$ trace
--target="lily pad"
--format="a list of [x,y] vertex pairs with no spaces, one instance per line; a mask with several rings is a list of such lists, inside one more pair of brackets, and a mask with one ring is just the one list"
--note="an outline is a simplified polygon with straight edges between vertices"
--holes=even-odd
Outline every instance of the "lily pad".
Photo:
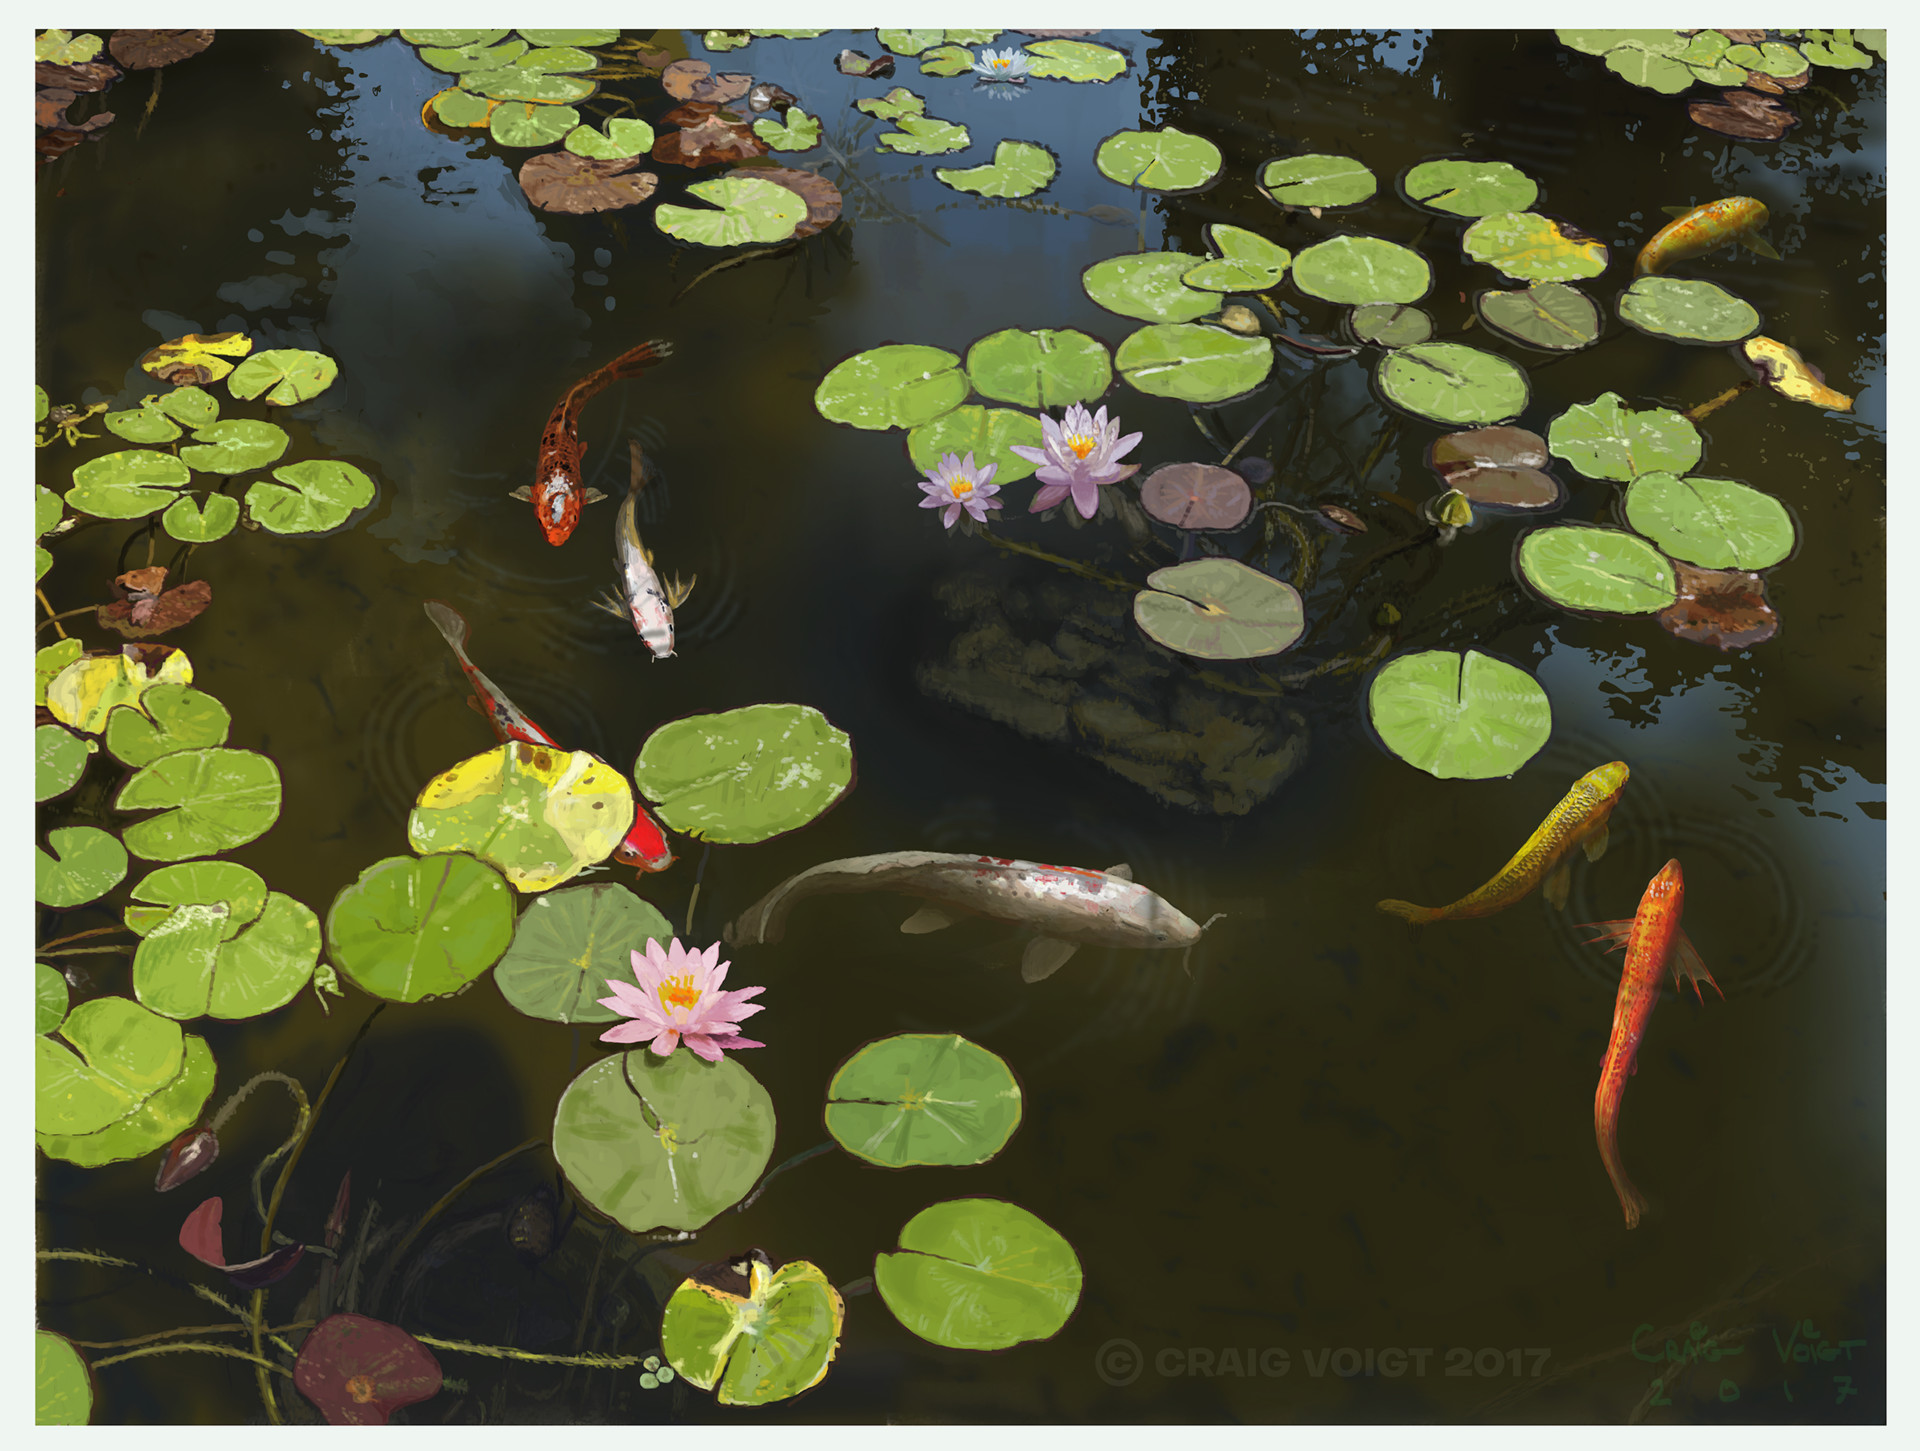
[[1391,753],[1439,779],[1488,779],[1512,775],[1544,746],[1551,732],[1551,707],[1545,691],[1528,672],[1477,651],[1428,650],[1399,656],[1380,668],[1368,690],[1369,719]]
[[461,77],[461,86],[497,101],[566,105],[590,97],[597,88],[595,82],[579,77],[535,71],[514,64],[490,69],[468,72]]
[[580,113],[571,106],[509,100],[496,105],[487,116],[487,125],[493,140],[504,146],[527,148],[543,147],[561,140],[580,126]]
[[1023,51],[1031,58],[1030,75],[1045,79],[1059,79],[1074,82],[1108,82],[1124,73],[1129,61],[1124,53],[1109,46],[1073,39],[1044,39],[1028,42]]
[[67,30],[50,29],[36,36],[34,58],[38,62],[62,66],[79,65],[89,61],[101,51],[103,43],[98,35],[87,33],[74,37]]
[[[1850,35],[1845,31],[1837,31],[1826,34],[1808,31],[1808,38],[1800,41],[1799,52],[1806,61],[1823,66],[1847,69],[1862,69],[1871,67],[1874,59],[1854,41],[1870,41],[1870,37],[1879,36],[1884,43],[1884,31],[1860,30]],[[1792,70],[1775,74],[1793,74]]]
[[1245,395],[1264,382],[1273,365],[1272,345],[1263,337],[1245,337],[1217,328],[1188,323],[1146,325],[1126,338],[1115,352],[1114,364],[1126,381],[1141,392],[1193,402],[1222,402]]
[[81,1003],[67,1016],[61,1035],[65,1043],[45,1037],[36,1041],[35,1129],[40,1134],[91,1135],[125,1117],[174,1080],[185,1064],[185,1043],[178,1025],[122,997],[108,996]]
[[1249,659],[1279,653],[1298,641],[1305,627],[1303,602],[1298,589],[1230,558],[1200,559],[1155,570],[1148,578],[1148,588],[1135,595],[1133,615],[1137,624],[1147,636],[1167,648],[1204,659]]
[[429,103],[434,114],[445,126],[458,129],[484,127],[498,103],[455,86],[437,93]]
[[1516,417],[1528,405],[1529,387],[1526,373],[1505,357],[1458,344],[1426,343],[1393,351],[1381,361],[1376,376],[1381,393],[1391,402],[1418,416],[1450,424],[1499,422]]
[[374,482],[355,466],[331,459],[309,459],[275,468],[272,477],[281,483],[254,482],[245,496],[249,516],[263,528],[278,534],[320,532],[344,524],[355,510],[372,502],[376,492]]
[[367,44],[391,34],[393,30],[365,29],[322,29],[318,30],[302,30],[298,32],[320,41],[324,45],[343,48]]
[[180,904],[147,931],[136,951],[132,973],[134,992],[144,1006],[180,1021],[206,1015],[225,1020],[249,1019],[290,1003],[311,978],[320,951],[321,931],[317,916],[298,901],[279,893],[269,893],[259,918],[236,936],[228,932],[226,904]]
[[69,1004],[69,990],[65,977],[55,968],[43,962],[36,963],[35,984],[35,1032],[40,1035],[55,1031],[65,1019]]
[[724,844],[762,841],[807,824],[838,801],[852,786],[854,765],[849,736],[813,707],[794,704],[757,704],[715,714],[687,716],[660,726],[646,739],[636,760],[633,776],[640,793],[657,804],[660,820],[673,831]]
[[1654,472],[1638,475],[1624,496],[1625,518],[1630,527],[1649,538],[1667,555],[1707,569],[1761,570],[1779,563],[1791,554],[1796,539],[1792,515],[1778,498],[1735,481]]
[[506,40],[495,44],[470,45],[457,47],[423,47],[418,51],[422,62],[438,70],[452,74],[494,69],[514,63],[528,52],[529,46],[521,40]]
[[1626,482],[1649,471],[1684,475],[1698,462],[1702,447],[1699,431],[1683,414],[1666,409],[1629,410],[1618,394],[1606,392],[1588,404],[1573,405],[1549,424],[1549,451],[1589,478]]
[[883,1253],[876,1258],[874,1280],[881,1299],[911,1333],[934,1344],[960,1349],[997,1350],[1025,1341],[1049,1339],[1063,1327],[1078,1303],[1082,1282],[1081,1264],[1068,1242],[1042,1220],[1018,1206],[991,1198],[966,1198],[935,1204],[915,1215],[900,1231],[900,1251]]
[[282,792],[280,772],[269,758],[252,751],[220,747],[179,751],[162,756],[136,773],[120,792],[113,806],[122,811],[160,808],[162,813],[130,824],[124,833],[127,850],[147,860],[176,861],[228,850],[263,835],[279,816]]
[[36,846],[35,899],[45,906],[68,909],[94,900],[111,890],[127,875],[128,852],[120,840],[108,832],[88,825],[54,828],[48,838],[52,851]]
[[[1770,388],[1788,399],[1835,411],[1850,411],[1854,402],[1851,398],[1827,386],[1818,371],[1804,361],[1796,350],[1768,337],[1750,337],[1740,346],[1740,353]],[[47,494],[42,490],[43,503]]]
[[1407,347],[1428,341],[1433,333],[1433,318],[1422,309],[1394,303],[1368,303],[1355,307],[1346,319],[1347,330],[1357,341],[1385,348]]
[[905,88],[896,86],[883,97],[858,99],[853,103],[856,109],[882,120],[895,120],[908,115],[921,116],[925,115],[925,99]]
[[1415,164],[1401,179],[1401,189],[1409,201],[1447,214],[1466,217],[1478,217],[1497,212],[1522,212],[1531,207],[1539,195],[1537,184],[1521,170],[1505,162],[1452,159]]
[[1522,536],[1516,548],[1516,569],[1523,581],[1549,602],[1569,610],[1608,613],[1653,613],[1674,604],[1677,592],[1671,563],[1639,535],[1611,528],[1581,525],[1556,525],[1533,530]]
[[927,49],[943,43],[946,32],[936,29],[884,29],[876,31],[876,38],[882,46],[896,55],[908,57],[917,56]]
[[86,1425],[90,1420],[94,1396],[91,1373],[85,1360],[67,1339],[51,1331],[35,1330],[35,1425]]
[[194,431],[195,444],[181,447],[178,460],[194,469],[226,475],[234,475],[265,466],[283,455],[289,441],[287,433],[276,425],[256,420],[232,419],[215,422]]
[[201,385],[223,378],[234,369],[235,361],[251,352],[253,341],[243,333],[231,332],[215,334],[189,334],[160,344],[139,358],[139,366],[148,373],[174,384]]
[[731,1056],[708,1064],[686,1049],[659,1059],[643,1047],[601,1058],[575,1078],[560,1097],[552,1135],[553,1154],[571,1186],[585,1201],[635,1234],[660,1229],[695,1231],[745,1196],[766,1168],[775,1137],[775,1111],[766,1089]]
[[960,406],[972,388],[959,356],[943,349],[911,344],[887,344],[853,355],[830,370],[817,389],[813,400],[818,411],[830,421],[862,429],[914,428]]
[[512,940],[514,925],[513,897],[501,875],[475,858],[457,853],[439,853],[421,858],[392,856],[369,867],[334,899],[324,924],[328,958],[360,989],[388,1001],[411,1002],[458,993],[500,959]]
[[430,28],[426,29],[404,29],[400,31],[402,39],[417,47],[440,48],[458,48],[490,45],[505,38],[509,32],[504,30],[484,29]]
[[1599,275],[1607,267],[1607,248],[1603,243],[1555,219],[1525,210],[1488,213],[1468,227],[1462,239],[1462,247],[1471,259],[1492,266],[1510,278],[1521,281],[1566,281]]
[[878,145],[894,151],[914,155],[942,155],[963,150],[971,145],[970,134],[964,124],[948,122],[931,116],[902,115],[895,120],[899,130],[882,133],[878,138]]
[[774,1271],[761,1255],[747,1256],[746,1284],[711,1284],[697,1277],[685,1279],[668,1301],[661,1327],[661,1349],[677,1373],[700,1388],[714,1391],[720,1404],[758,1406],[788,1399],[809,1389],[824,1377],[835,1353],[844,1324],[844,1303],[823,1271],[806,1261],[793,1261]]
[[144,404],[133,409],[106,413],[101,420],[109,432],[119,437],[138,444],[154,444],[168,442],[179,437],[182,431],[175,421],[153,406]]
[[1082,285],[1091,299],[1109,311],[1153,322],[1180,323],[1218,312],[1223,302],[1219,294],[1185,286],[1184,275],[1208,259],[1184,251],[1122,255],[1104,259],[1087,267],[1082,275]]
[[[213,1056],[204,1039],[194,1035],[183,1035],[184,1050],[180,1070],[169,1082],[106,1127],[90,1133],[74,1135],[37,1131],[35,1140],[43,1153],[88,1168],[141,1158],[164,1147],[200,1119],[214,1087],[216,1072]],[[74,1021],[71,1014],[61,1033],[66,1036]]]
[[930,473],[948,453],[963,457],[971,452],[978,466],[997,465],[992,483],[1002,485],[1032,476],[1040,465],[1012,451],[1012,445],[1043,448],[1043,432],[1037,417],[1013,410],[965,405],[909,432],[907,449],[916,468]]
[[254,354],[236,368],[228,380],[228,387],[236,398],[251,399],[265,393],[268,405],[287,406],[311,399],[330,386],[338,374],[338,363],[328,355],[304,349],[274,349]]
[[1205,138],[1168,127],[1157,130],[1135,129],[1122,130],[1102,140],[1095,154],[1097,170],[1122,185],[1166,193],[1197,191],[1211,184],[1219,173],[1223,158],[1218,146]]
[[1019,1125],[1022,1111],[1020,1087],[1005,1062],[995,1054],[955,1034],[900,1034],[867,1044],[841,1065],[828,1086],[825,1124],[831,1136],[856,1157],[891,1168],[919,1165],[971,1165],[985,1162],[1001,1151]]
[[61,497],[43,485],[36,485],[35,508],[35,538],[42,537],[61,521],[64,512]]
[[[101,733],[114,706],[136,703],[152,685],[169,682],[188,683],[192,678],[191,665],[183,651],[171,650],[155,664],[152,650],[166,647],[127,647],[117,653],[74,658],[47,681],[43,703],[59,722],[87,734]],[[43,651],[36,668],[51,664],[53,658]]]
[[588,125],[582,125],[567,133],[564,144],[568,151],[580,156],[600,160],[616,160],[643,155],[655,142],[655,129],[645,120],[626,118],[614,118],[607,121],[604,133]]
[[223,745],[227,741],[231,720],[229,713],[217,698],[178,682],[156,685],[143,693],[138,706],[126,705],[113,709],[107,717],[104,738],[107,749],[123,763],[142,768],[162,756],[183,750]]
[[568,880],[610,856],[634,822],[634,800],[624,777],[593,755],[509,741],[462,762],[435,777],[423,789],[408,822],[408,842],[418,853],[466,852],[495,867],[521,892],[541,892]]
[[1141,480],[1140,504],[1151,517],[1181,529],[1233,529],[1245,521],[1251,512],[1252,496],[1246,480],[1234,470],[1204,463],[1174,463],[1161,466]]
[[793,191],[806,203],[807,216],[793,234],[796,239],[802,239],[819,233],[840,217],[844,203],[843,195],[835,185],[817,172],[793,168],[756,168],[754,174],[756,179],[783,186]]
[[539,153],[521,165],[517,180],[523,192],[535,206],[548,211],[577,214],[615,210],[641,203],[652,195],[659,181],[657,174],[637,170],[638,158],[596,159],[568,152]]
[[1213,223],[1207,229],[1210,242],[1220,255],[1196,265],[1182,274],[1182,283],[1191,288],[1222,292],[1259,292],[1271,287],[1281,280],[1291,259],[1291,253],[1256,232],[1222,223]]
[[212,604],[212,585],[204,580],[191,581],[171,589],[163,588],[165,567],[156,566],[128,573],[115,579],[115,592],[123,597],[95,608],[98,624],[131,639],[148,639],[190,623]]
[[1016,403],[1028,408],[1059,409],[1073,403],[1087,403],[1106,393],[1114,375],[1105,343],[1077,330],[1009,328],[984,336],[969,347],[964,367],[974,389],[984,397]]
[[675,934],[659,911],[623,885],[605,883],[567,888],[538,897],[520,914],[511,945],[495,967],[494,980],[503,995],[516,1010],[531,1017],[566,1023],[603,1023],[619,1021],[619,1015],[599,1005],[598,999],[610,995],[609,980],[631,981],[633,951],[644,951],[649,939],[667,949]]
[[1378,183],[1370,170],[1352,157],[1327,154],[1306,154],[1269,160],[1262,166],[1257,184],[1259,190],[1276,204],[1285,207],[1324,209],[1357,205],[1373,197]]
[[190,543],[208,543],[224,537],[236,527],[240,518],[240,501],[226,495],[209,494],[198,500],[186,495],[178,497],[161,516],[162,525],[171,538]]
[[598,58],[572,45],[554,45],[536,48],[522,55],[512,63],[525,70],[547,73],[558,73],[592,71],[598,64]]
[[1704,100],[1690,102],[1687,107],[1688,116],[1696,124],[1707,130],[1741,139],[1762,140],[1777,140],[1800,122],[1795,112],[1772,96],[1743,87],[1738,89],[1722,91],[1720,102]]
[[57,724],[42,724],[35,730],[35,802],[43,802],[63,794],[77,784],[84,772],[88,757],[98,749],[98,742],[79,736]]
[[1750,304],[1710,282],[1684,280],[1661,276],[1647,276],[1636,279],[1620,298],[1616,308],[1621,319],[1644,333],[1685,342],[1714,343],[1738,342],[1760,328],[1760,314]]
[[518,34],[537,45],[550,46],[599,46],[610,45],[620,38],[618,29],[523,29],[518,30]]
[[78,512],[97,518],[128,519],[145,517],[173,503],[180,496],[173,491],[190,483],[188,466],[175,456],[145,449],[116,452],[87,461],[73,471],[73,486],[66,496],[66,504]]
[[789,108],[784,118],[764,117],[753,123],[754,133],[773,150],[786,152],[810,150],[819,144],[822,132],[820,121],[796,105]]
[[919,58],[922,74],[946,78],[971,72],[974,62],[972,53],[966,47],[955,44],[946,44],[924,51]]
[[971,168],[935,168],[935,178],[958,191],[992,197],[1015,198],[1030,196],[1045,189],[1055,177],[1058,165],[1056,157],[1044,146],[1028,141],[1004,140],[997,143],[992,163]]
[[1348,235],[1335,237],[1302,250],[1293,260],[1293,284],[1304,294],[1336,303],[1415,303],[1432,288],[1432,268],[1425,258],[1411,249],[1372,236]]
[[1489,290],[1476,293],[1473,304],[1482,322],[1499,335],[1542,350],[1561,352],[1578,350],[1594,342],[1602,331],[1598,304],[1583,291],[1563,283],[1545,282],[1523,289],[1505,291]]
[[1778,616],[1766,597],[1764,577],[1758,573],[1730,570],[1703,570],[1682,561],[1675,561],[1677,597],[1674,603],[1658,615],[1660,625],[1678,638],[1714,646],[1722,650],[1744,649],[1773,637],[1778,628]]
[[715,247],[776,242],[791,236],[807,215],[806,203],[788,188],[752,177],[743,172],[692,184],[688,189],[691,196],[710,202],[721,210],[696,209],[668,204],[661,204],[655,212],[658,228],[680,240]]
[[204,860],[153,869],[130,889],[131,901],[126,911],[126,925],[137,934],[144,936],[165,921],[181,906],[216,906],[222,909],[223,940],[230,939],[260,916],[269,895],[264,880],[250,869],[228,861]]
[[1527,430],[1511,427],[1492,427],[1449,434],[1435,441],[1429,453],[1429,464],[1451,489],[1463,495],[1471,506],[1536,511],[1557,508],[1565,497],[1560,482],[1545,470],[1548,456],[1545,440]]
[[[50,683],[81,658],[82,644],[77,638],[67,638],[37,651],[35,657],[36,695],[36,708],[47,707],[47,690]],[[104,721],[104,711],[100,717]]]

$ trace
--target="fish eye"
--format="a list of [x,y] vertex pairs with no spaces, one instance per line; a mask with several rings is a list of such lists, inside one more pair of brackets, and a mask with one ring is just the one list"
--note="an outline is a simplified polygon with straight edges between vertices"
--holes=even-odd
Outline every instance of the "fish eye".
[[1155,931],[1155,940],[1165,942],[1168,938],[1168,934],[1164,931]]

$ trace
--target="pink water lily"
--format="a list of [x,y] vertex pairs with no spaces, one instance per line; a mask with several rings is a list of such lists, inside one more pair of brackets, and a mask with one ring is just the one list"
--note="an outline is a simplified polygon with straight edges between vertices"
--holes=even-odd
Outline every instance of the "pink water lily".
[[1042,485],[1032,501],[1029,512],[1040,512],[1070,497],[1082,518],[1092,518],[1097,508],[1098,489],[1122,481],[1137,472],[1138,464],[1122,465],[1117,462],[1141,440],[1142,433],[1120,436],[1118,419],[1109,420],[1104,406],[1091,416],[1081,403],[1069,406],[1061,422],[1042,414],[1043,448],[1010,444],[1011,451],[1040,465],[1036,474]]
[[616,1025],[600,1035],[602,1041],[617,1043],[648,1042],[653,1054],[670,1055],[682,1040],[696,1055],[715,1063],[726,1050],[765,1046],[738,1036],[740,1021],[764,1008],[746,1001],[764,991],[762,987],[721,991],[730,964],[718,961],[719,943],[703,950],[687,950],[676,937],[667,950],[649,939],[644,952],[632,951],[631,962],[637,985],[618,980],[606,980],[613,995],[597,1002],[631,1021]]
[[963,508],[976,522],[984,522],[986,510],[1002,508],[1001,502],[992,497],[1000,487],[991,481],[999,465],[991,463],[981,467],[976,466],[973,453],[969,451],[963,459],[957,454],[947,453],[919,486],[926,496],[921,502],[921,508],[945,508],[943,527],[952,528]]

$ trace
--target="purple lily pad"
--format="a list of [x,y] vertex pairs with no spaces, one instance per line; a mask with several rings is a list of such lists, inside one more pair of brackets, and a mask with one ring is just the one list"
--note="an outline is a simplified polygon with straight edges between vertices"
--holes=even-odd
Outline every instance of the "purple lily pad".
[[1561,483],[1544,469],[1549,457],[1545,441],[1538,435],[1518,427],[1498,426],[1456,432],[1436,440],[1430,451],[1429,464],[1450,488],[1463,494],[1473,506],[1542,512],[1560,507],[1565,497]]
[[442,1388],[442,1370],[431,1352],[399,1327],[369,1317],[339,1312],[322,1321],[302,1343],[293,1373],[296,1386],[332,1425],[385,1425],[394,1411],[431,1398]]
[[1141,484],[1141,503],[1146,512],[1157,520],[1184,529],[1232,529],[1245,521],[1251,509],[1251,492],[1245,479],[1231,469],[1200,463],[1174,463],[1157,468]]

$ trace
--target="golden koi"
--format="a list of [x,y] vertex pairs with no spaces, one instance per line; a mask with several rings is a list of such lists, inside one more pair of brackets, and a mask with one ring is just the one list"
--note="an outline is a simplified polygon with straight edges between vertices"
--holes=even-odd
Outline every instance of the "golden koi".
[[1514,903],[1544,883],[1545,898],[1556,909],[1564,907],[1569,888],[1570,862],[1565,860],[1576,846],[1583,847],[1589,861],[1598,860],[1608,845],[1608,819],[1628,777],[1628,766],[1617,760],[1585,774],[1573,787],[1496,876],[1469,895],[1443,908],[1429,908],[1394,899],[1379,901],[1379,908],[1417,925],[1444,919],[1488,916]]
[[1678,219],[1658,231],[1635,258],[1634,277],[1662,274],[1673,263],[1738,243],[1771,260],[1781,260],[1778,253],[1760,232],[1768,223],[1768,210],[1762,202],[1750,197],[1729,197],[1692,208],[1671,207],[1662,209]]

